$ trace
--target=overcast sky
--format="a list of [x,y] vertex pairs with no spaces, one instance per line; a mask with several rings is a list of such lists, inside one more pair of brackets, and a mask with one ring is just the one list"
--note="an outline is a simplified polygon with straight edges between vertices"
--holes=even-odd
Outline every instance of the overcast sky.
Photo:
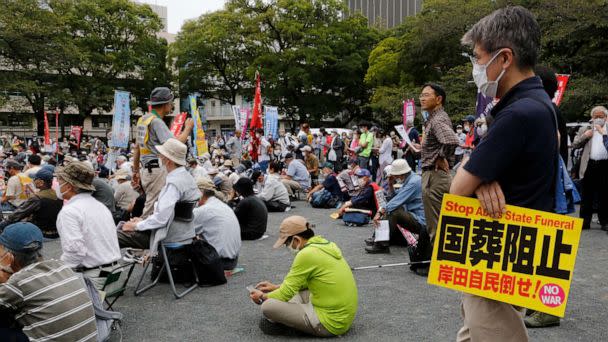
[[165,6],[168,8],[168,31],[171,33],[177,33],[180,29],[183,23],[188,19],[196,18],[202,14],[205,13],[223,8],[225,0],[138,0],[140,2]]

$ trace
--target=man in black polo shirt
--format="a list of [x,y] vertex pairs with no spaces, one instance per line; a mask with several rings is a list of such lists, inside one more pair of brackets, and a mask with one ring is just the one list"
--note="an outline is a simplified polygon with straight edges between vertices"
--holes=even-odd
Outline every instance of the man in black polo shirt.
[[[480,90],[487,96],[501,99],[491,112],[494,119],[487,134],[475,149],[464,167],[459,169],[451,185],[450,193],[465,196],[476,195],[485,209],[494,217],[499,217],[504,211],[505,203],[545,211],[552,211],[554,202],[553,188],[555,181],[558,147],[556,126],[550,99],[544,90],[541,81],[533,72],[540,48],[540,28],[532,14],[524,8],[519,6],[500,9],[480,20],[463,36],[462,43],[474,48],[473,67],[473,77]],[[528,341],[528,336],[523,320],[523,311],[511,305],[472,295],[464,294],[462,304],[465,324],[458,334],[457,341]]]

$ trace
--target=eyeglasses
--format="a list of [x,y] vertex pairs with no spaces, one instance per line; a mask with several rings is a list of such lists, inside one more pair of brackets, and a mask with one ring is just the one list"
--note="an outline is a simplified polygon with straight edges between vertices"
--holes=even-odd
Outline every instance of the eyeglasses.
[[421,93],[419,97],[420,99],[427,98],[434,96],[433,94],[427,93]]

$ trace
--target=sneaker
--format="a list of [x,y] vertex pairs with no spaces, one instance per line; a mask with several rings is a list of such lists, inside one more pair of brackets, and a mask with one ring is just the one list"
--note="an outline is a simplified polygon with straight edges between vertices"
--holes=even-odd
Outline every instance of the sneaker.
[[367,253],[372,254],[390,254],[390,249],[388,246],[384,246],[376,243],[370,247],[366,247],[365,250]]
[[142,264],[144,262],[144,258],[143,255],[144,251],[139,249],[137,249],[127,248],[123,257],[123,260],[127,262],[133,262]]
[[285,208],[284,212],[286,212],[290,211],[292,207],[290,206],[289,206]]
[[560,317],[536,311],[531,315],[524,318],[525,326],[529,328],[541,328],[555,326],[560,326]]
[[365,244],[368,246],[373,246],[375,241],[375,239],[373,238],[368,238],[364,240]]

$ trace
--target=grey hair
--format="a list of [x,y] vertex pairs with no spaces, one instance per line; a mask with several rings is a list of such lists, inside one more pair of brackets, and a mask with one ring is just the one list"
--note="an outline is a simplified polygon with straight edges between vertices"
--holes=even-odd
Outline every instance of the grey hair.
[[39,261],[42,259],[42,255],[39,248],[31,251],[23,252],[17,252],[11,251],[11,255],[12,253],[14,257],[14,262],[19,265],[19,267],[23,268]]
[[538,59],[540,48],[541,33],[539,25],[531,12],[525,8],[520,6],[509,6],[495,11],[478,21],[461,39],[461,43],[472,48],[479,43],[481,48],[489,53],[496,51],[502,48],[508,48],[512,49],[517,66],[522,69],[534,67]]
[[608,116],[608,109],[606,107],[602,106],[596,106],[591,109],[590,115],[593,116],[593,113],[597,111],[600,111],[604,113],[604,115]]

